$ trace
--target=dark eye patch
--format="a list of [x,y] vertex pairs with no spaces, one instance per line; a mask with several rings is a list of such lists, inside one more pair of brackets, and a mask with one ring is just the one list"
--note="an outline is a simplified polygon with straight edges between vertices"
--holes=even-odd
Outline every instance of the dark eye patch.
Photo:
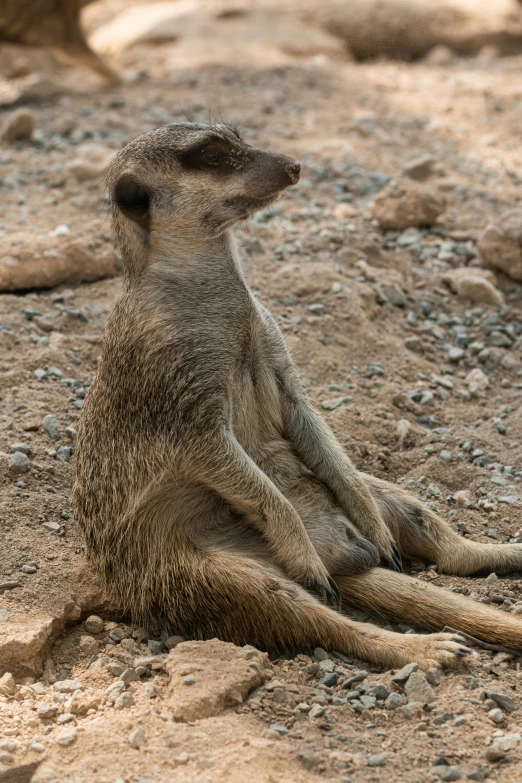
[[231,151],[231,146],[229,142],[220,138],[215,138],[199,144],[185,151],[182,156],[181,161],[184,168],[191,170],[205,170],[217,172],[224,174],[230,171],[228,164]]

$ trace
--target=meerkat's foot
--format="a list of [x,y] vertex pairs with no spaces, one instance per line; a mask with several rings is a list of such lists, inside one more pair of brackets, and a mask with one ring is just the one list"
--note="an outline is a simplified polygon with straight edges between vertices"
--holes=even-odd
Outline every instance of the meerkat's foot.
[[433,667],[444,667],[453,668],[459,664],[463,658],[470,654],[471,650],[467,648],[463,639],[455,634],[442,633],[427,635],[415,635],[411,634],[403,635],[404,641],[398,648],[404,656],[404,664],[415,661],[423,671]]

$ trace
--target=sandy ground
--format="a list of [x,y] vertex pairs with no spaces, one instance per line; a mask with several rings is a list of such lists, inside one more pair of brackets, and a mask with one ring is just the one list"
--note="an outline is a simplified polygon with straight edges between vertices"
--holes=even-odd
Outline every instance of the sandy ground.
[[[520,340],[522,313],[520,285],[499,273],[494,280],[505,301],[500,307],[474,303],[454,295],[441,278],[453,267],[480,267],[476,241],[484,227],[520,201],[522,107],[521,56],[498,58],[491,49],[469,60],[447,56],[444,63],[351,63],[329,39],[299,54],[269,49],[263,65],[261,41],[248,64],[215,64],[212,53],[183,61],[187,39],[140,44],[112,54],[114,64],[133,73],[131,82],[109,92],[89,72],[59,69],[46,54],[9,49],[67,88],[55,97],[28,104],[37,125],[32,140],[1,146],[0,257],[14,257],[24,242],[42,244],[52,253],[74,239],[98,259],[112,251],[101,175],[79,181],[71,169],[87,141],[115,151],[138,134],[170,121],[221,119],[240,121],[247,141],[300,158],[302,182],[273,208],[238,229],[248,280],[278,320],[312,398],[354,460],[367,471],[396,482],[428,501],[462,534],[493,545],[521,536],[522,425]],[[443,675],[433,703],[390,710],[380,700],[358,712],[341,685],[363,669],[358,682],[402,692],[389,673],[356,661],[306,651],[262,665],[266,683],[201,719],[173,713],[185,686],[175,682],[175,665],[165,663],[163,642],[133,628],[100,602],[97,586],[87,570],[70,500],[75,428],[83,397],[96,370],[97,343],[120,286],[119,278],[0,296],[0,448],[1,452],[0,664],[17,682],[0,689],[0,762],[6,768],[44,758],[33,780],[84,783],[263,781],[391,781],[398,783],[467,779],[514,783],[522,778],[521,713],[504,711],[496,725],[485,692],[498,691],[519,702],[521,657],[481,650],[464,670]],[[433,157],[428,185],[445,198],[445,210],[432,228],[383,232],[371,217],[375,196],[420,154]],[[500,580],[447,577],[414,562],[419,578],[500,605],[499,611],[518,611],[522,585],[519,574]],[[229,665],[211,658],[194,663],[195,650],[177,647],[177,664],[212,689]],[[145,654],[161,654],[125,686],[129,704],[113,705],[104,691]],[[26,445],[30,470],[15,474],[7,466],[14,444]],[[110,20],[123,6],[110,0],[90,15],[91,28]],[[81,706],[53,686],[68,679],[83,685]],[[477,367],[489,378],[487,389],[471,394],[466,378]],[[96,611],[106,624],[90,635],[81,621]],[[494,761],[491,744],[502,735],[516,735]],[[470,507],[457,507],[454,494],[469,489]],[[401,449],[397,424],[404,418],[411,424]],[[142,727],[145,741],[134,748],[128,736]],[[450,362],[448,350],[464,345],[463,358]],[[336,686],[320,682],[331,670],[340,674]]]

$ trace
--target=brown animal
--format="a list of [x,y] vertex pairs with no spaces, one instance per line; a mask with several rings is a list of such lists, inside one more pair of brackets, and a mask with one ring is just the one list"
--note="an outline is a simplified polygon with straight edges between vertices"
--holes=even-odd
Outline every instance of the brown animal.
[[0,783],[29,783],[41,762],[37,761],[31,763],[0,771]]
[[0,4],[0,42],[32,46],[47,47],[75,63],[87,66],[114,84],[122,82],[120,76],[91,49],[82,31],[80,23],[80,9],[92,0],[37,0],[3,0]]
[[246,286],[230,227],[273,202],[281,191],[299,180],[300,165],[289,158],[249,146],[227,125],[174,124],[138,137],[117,155],[108,175],[113,225],[124,263],[124,285],[104,335],[100,367],[86,398],[79,423],[74,498],[90,559],[120,605],[142,623],[200,639],[215,637],[268,650],[322,646],[390,667],[414,660],[422,666],[453,664],[467,652],[460,639],[445,633],[405,635],[352,621],[338,611],[340,595],[344,603],[441,631],[446,624],[496,643],[522,648],[522,620],[401,574],[400,555],[436,562],[440,572],[465,575],[515,571],[522,567],[522,545],[480,545],[457,536],[446,523],[410,495],[388,483],[358,472],[307,398],[276,323]]

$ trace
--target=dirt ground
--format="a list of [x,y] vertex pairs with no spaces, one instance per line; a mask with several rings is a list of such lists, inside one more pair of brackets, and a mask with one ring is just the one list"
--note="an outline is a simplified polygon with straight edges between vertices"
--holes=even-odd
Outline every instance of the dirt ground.
[[[0,145],[0,261],[8,267],[27,246],[40,264],[51,264],[66,243],[78,242],[92,260],[112,253],[101,174],[78,177],[74,168],[88,142],[115,151],[142,132],[175,121],[239,120],[246,141],[294,156],[302,162],[302,180],[273,207],[237,229],[249,282],[278,320],[310,394],[352,458],[366,471],[393,481],[429,502],[461,534],[485,543],[522,542],[521,284],[498,272],[493,279],[503,304],[486,305],[456,296],[442,279],[450,269],[482,266],[476,243],[483,229],[521,201],[522,55],[503,57],[490,45],[467,59],[445,51],[416,62],[352,62],[339,40],[316,27],[299,27],[300,51],[283,43],[293,37],[291,15],[278,25],[220,3],[221,25],[240,24],[253,35],[242,49],[208,48],[207,32],[185,25],[178,41],[162,37],[111,50],[110,59],[129,79],[111,91],[87,71],[61,68],[45,53],[6,47],[0,54],[6,85],[15,56],[61,88],[39,101],[22,101],[36,119],[33,139]],[[75,425],[97,362],[97,343],[121,285],[119,277],[0,295],[0,671],[14,674],[0,679],[0,770],[42,759],[32,781],[70,783],[243,783],[246,779],[269,783],[313,781],[416,783],[464,779],[514,783],[522,778],[522,717],[485,694],[498,691],[519,703],[522,655],[480,649],[461,671],[444,673],[427,706],[412,698],[394,710],[383,705],[389,693],[403,693],[393,674],[331,652],[303,650],[296,657],[267,661],[262,654],[225,645],[166,642],[131,626],[105,603],[87,567],[71,504]],[[383,231],[371,215],[377,194],[421,156],[431,156],[425,186],[445,199],[444,211],[431,227]],[[474,580],[440,575],[430,564],[409,563],[419,578],[499,606],[499,611],[522,613],[522,575]],[[128,6],[108,0],[87,10],[86,27],[95,34]],[[488,379],[486,389],[470,388],[469,372],[479,367]],[[102,624],[83,624],[91,614],[102,615]],[[29,456],[12,469],[13,452]],[[14,106],[4,105],[0,121],[8,118]],[[454,495],[465,489],[471,493],[458,504]]]

